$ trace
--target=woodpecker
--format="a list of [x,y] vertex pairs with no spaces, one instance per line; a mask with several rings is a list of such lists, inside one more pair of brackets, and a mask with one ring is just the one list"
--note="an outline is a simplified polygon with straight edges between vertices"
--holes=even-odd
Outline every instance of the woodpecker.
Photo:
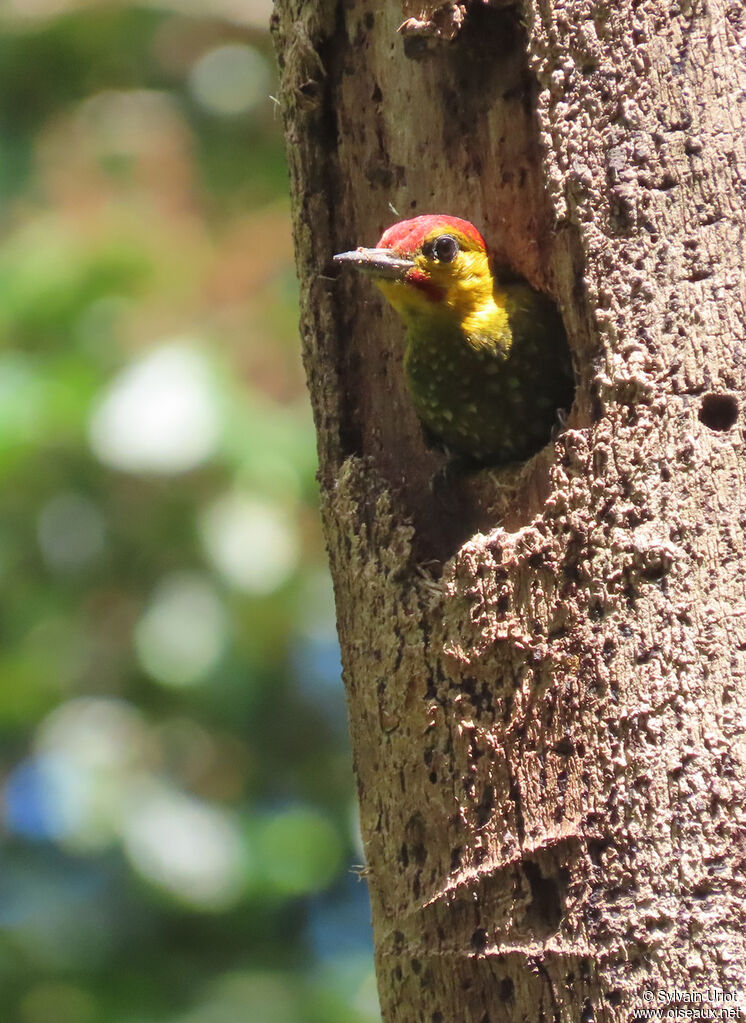
[[501,283],[493,276],[484,239],[470,222],[446,215],[423,215],[394,224],[384,232],[375,248],[363,248],[334,255],[334,260],[370,274],[405,324],[407,333],[404,367],[411,396],[427,442],[463,462],[491,465],[525,460],[548,441],[559,410],[569,408],[573,393],[573,378],[566,337],[558,311],[551,300],[525,283]]

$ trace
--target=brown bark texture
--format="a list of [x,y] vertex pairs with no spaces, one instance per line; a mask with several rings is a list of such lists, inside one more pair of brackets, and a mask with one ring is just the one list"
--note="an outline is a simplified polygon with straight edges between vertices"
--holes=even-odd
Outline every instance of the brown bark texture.
[[[626,1020],[672,996],[677,1007],[746,1010],[746,553],[744,186],[746,179],[746,19],[740,0],[526,0],[521,5],[396,3],[389,0],[277,0],[274,19],[281,69],[301,293],[304,352],[318,431],[324,521],[334,579],[370,888],[382,1013],[386,1023],[552,1023]],[[401,374],[403,328],[367,280],[330,270],[330,254],[375,241],[390,222],[427,211],[463,216],[480,226],[496,259],[554,297],[562,311],[576,367],[577,394],[566,424],[547,448],[519,470],[486,471],[430,486],[440,461],[424,447]],[[439,8],[463,9],[452,35],[397,29],[407,20],[433,21]]]

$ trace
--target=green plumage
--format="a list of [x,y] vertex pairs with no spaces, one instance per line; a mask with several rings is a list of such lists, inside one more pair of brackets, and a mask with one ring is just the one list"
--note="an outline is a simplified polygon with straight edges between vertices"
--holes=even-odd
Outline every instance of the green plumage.
[[503,307],[493,321],[481,324],[479,330],[469,334],[452,316],[419,316],[409,319],[405,369],[414,404],[429,442],[462,458],[492,464],[525,460],[548,442],[559,411],[569,409],[573,394],[573,375],[564,329],[555,305],[548,299],[522,283],[501,287],[498,305]]

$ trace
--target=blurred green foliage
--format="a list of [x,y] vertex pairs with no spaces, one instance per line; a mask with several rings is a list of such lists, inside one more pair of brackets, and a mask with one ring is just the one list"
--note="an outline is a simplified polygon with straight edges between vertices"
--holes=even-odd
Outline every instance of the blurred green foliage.
[[332,598],[318,522],[313,431],[299,363],[296,302],[284,164],[265,2],[119,3],[34,2],[5,5],[0,16],[0,612],[0,763],[2,782],[0,865],[0,1016],[5,1023],[372,1023],[377,1017],[365,889],[351,869],[360,861]]

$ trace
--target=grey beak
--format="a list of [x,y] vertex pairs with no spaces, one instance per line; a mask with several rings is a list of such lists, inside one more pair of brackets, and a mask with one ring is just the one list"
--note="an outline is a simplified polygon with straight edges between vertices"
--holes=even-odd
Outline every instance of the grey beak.
[[349,264],[359,270],[376,277],[393,280],[402,280],[415,265],[413,261],[397,255],[388,249],[366,248],[358,248],[358,249],[334,255],[332,259],[336,262]]

